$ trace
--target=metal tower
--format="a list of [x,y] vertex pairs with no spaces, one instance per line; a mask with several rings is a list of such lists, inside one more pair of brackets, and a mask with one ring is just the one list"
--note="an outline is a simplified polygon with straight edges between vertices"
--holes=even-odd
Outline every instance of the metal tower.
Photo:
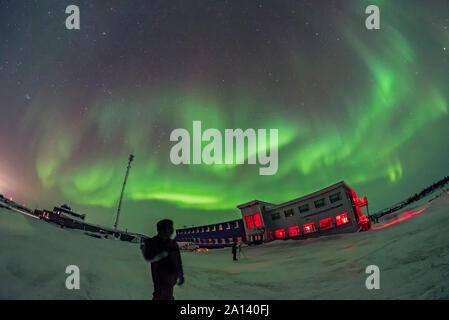
[[119,219],[119,217],[122,201],[123,196],[127,180],[130,168],[131,168],[131,162],[133,161],[134,157],[134,155],[130,154],[128,164],[124,181],[122,188],[117,213],[116,220],[114,226],[115,229],[117,230],[118,223]]

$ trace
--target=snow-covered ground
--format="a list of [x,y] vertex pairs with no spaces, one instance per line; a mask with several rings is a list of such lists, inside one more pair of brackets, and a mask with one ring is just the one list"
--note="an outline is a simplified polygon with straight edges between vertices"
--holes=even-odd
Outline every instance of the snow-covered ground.
[[[368,232],[337,235],[301,241],[278,241],[255,247],[246,247],[239,261],[232,261],[231,249],[219,249],[206,252],[182,252],[186,283],[175,289],[175,299],[449,299],[449,195],[445,193],[437,199],[407,208],[394,215],[400,222],[391,224],[392,216],[382,222],[386,227],[379,226]],[[141,256],[138,245],[120,241],[92,238],[77,232],[64,230],[6,209],[0,209],[0,299],[152,299],[152,284],[149,267]],[[67,265],[78,265],[81,273],[80,290],[68,290],[65,286],[65,270]],[[367,290],[365,286],[366,275],[365,270],[368,265],[377,265],[380,269],[380,290]]]

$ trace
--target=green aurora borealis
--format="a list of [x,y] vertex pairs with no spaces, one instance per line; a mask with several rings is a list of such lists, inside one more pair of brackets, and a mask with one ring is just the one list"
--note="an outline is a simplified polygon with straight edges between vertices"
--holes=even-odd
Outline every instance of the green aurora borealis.
[[[449,173],[449,1],[250,1],[244,5],[239,1],[103,1],[99,2],[77,1],[81,11],[81,31],[69,31],[64,28],[66,1],[2,1],[0,15],[0,193],[11,194],[30,206],[50,208],[64,202],[87,214],[87,221],[112,226],[129,153],[136,155],[129,177],[120,225],[138,232],[153,233],[156,219],[165,217],[174,219],[177,226],[216,222],[240,217],[236,205],[255,199],[279,203],[344,180],[360,195],[368,196],[372,212],[396,202]],[[275,176],[259,176],[258,165],[173,165],[170,161],[170,132],[178,127],[192,130],[193,120],[201,120],[204,128],[279,129],[279,169]],[[381,30],[366,31],[364,8],[369,4],[378,4],[381,10]]]

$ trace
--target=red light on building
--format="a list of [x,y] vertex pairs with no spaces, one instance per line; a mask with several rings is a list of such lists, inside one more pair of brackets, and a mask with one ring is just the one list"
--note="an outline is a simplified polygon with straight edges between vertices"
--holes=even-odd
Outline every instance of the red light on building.
[[251,228],[258,227],[262,226],[262,223],[261,218],[259,213],[256,213],[256,214],[248,216],[245,216],[245,220],[246,226],[247,228]]
[[315,224],[313,223],[308,223],[310,224],[306,224],[303,226],[304,232],[305,234],[310,233],[312,233],[316,231],[315,226]]
[[276,230],[275,233],[276,238],[285,238],[285,230],[283,229],[278,229],[280,230]]
[[294,226],[296,227],[292,227],[288,229],[289,235],[291,236],[295,236],[300,234],[300,230],[299,226]]
[[337,226],[339,225],[348,223],[349,221],[348,217],[346,212],[336,216],[336,222]]
[[332,219],[330,218],[325,218],[327,219],[320,220],[320,228],[323,229],[331,228],[332,226]]
[[359,225],[362,231],[368,231],[370,229],[371,225],[369,218],[366,216],[362,216],[360,220],[359,221]]
[[257,213],[253,215],[253,219],[254,221],[255,227],[259,227],[263,225],[262,224],[261,218],[259,213]]
[[246,227],[249,228],[254,228],[254,224],[253,221],[252,216],[245,216]]

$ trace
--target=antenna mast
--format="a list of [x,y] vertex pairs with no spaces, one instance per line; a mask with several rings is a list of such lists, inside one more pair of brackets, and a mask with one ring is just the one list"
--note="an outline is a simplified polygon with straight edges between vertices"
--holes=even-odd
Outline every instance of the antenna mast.
[[134,155],[130,154],[129,156],[127,169],[121,193],[118,207],[116,219],[114,226],[115,230],[117,230],[118,223],[119,219],[119,217],[122,201],[123,196],[127,180],[130,168],[131,168],[131,162],[133,161],[134,157]]

